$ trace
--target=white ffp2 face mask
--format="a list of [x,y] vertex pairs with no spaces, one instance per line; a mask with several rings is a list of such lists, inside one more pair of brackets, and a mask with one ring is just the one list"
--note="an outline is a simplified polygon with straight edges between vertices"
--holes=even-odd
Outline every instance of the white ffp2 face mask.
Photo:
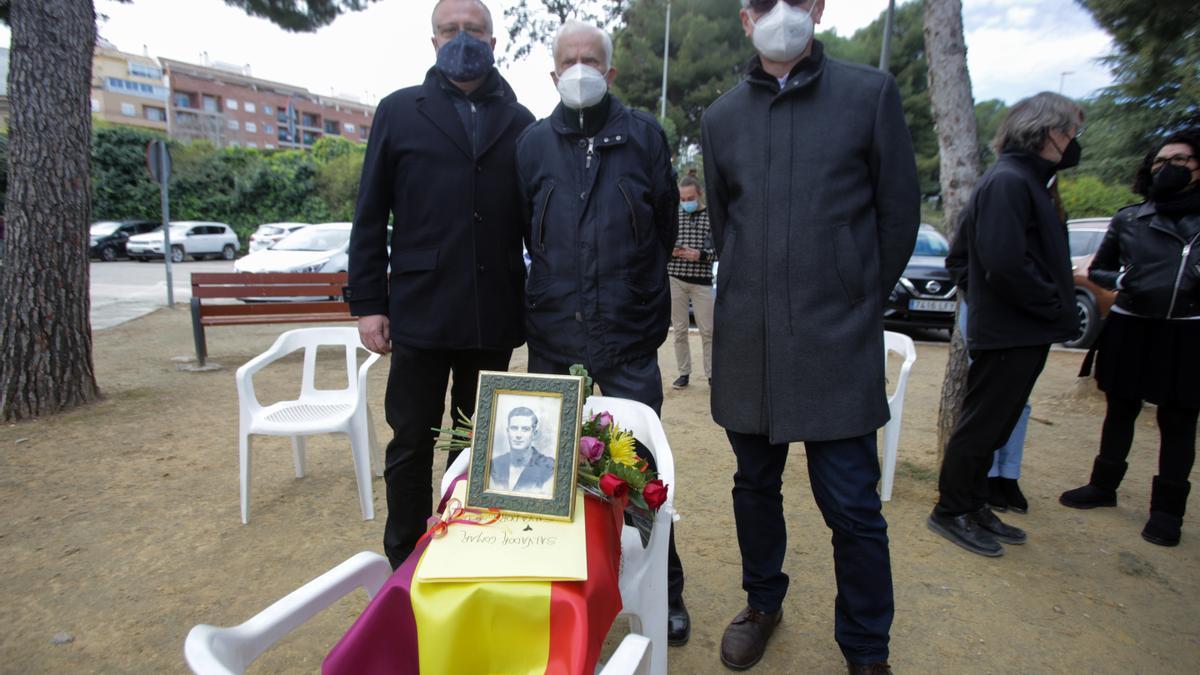
[[814,23],[810,12],[790,6],[785,0],[778,0],[774,8],[756,21],[750,18],[753,26],[752,41],[756,49],[763,57],[776,62],[789,62],[800,56],[808,46],[814,34]]
[[557,89],[564,104],[571,109],[581,110],[595,105],[602,100],[607,91],[607,82],[602,74],[596,69],[578,62],[558,76]]

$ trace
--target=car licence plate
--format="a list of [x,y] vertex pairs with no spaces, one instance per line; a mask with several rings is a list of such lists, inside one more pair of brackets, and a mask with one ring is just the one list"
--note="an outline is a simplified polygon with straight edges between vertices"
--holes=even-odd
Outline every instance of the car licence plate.
[[912,299],[909,302],[909,310],[950,313],[954,313],[956,304],[955,301],[944,301],[922,300]]

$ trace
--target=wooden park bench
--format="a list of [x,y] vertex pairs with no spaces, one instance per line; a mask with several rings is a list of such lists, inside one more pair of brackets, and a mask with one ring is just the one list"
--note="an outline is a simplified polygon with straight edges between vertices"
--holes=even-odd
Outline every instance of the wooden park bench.
[[[205,326],[215,326],[287,323],[304,323],[357,320],[349,312],[349,306],[341,300],[342,290],[347,281],[347,273],[193,273],[191,277],[192,296],[191,309],[196,355],[200,365],[205,365],[207,357]],[[219,304],[203,304],[204,299],[252,299],[257,301]],[[331,299],[295,301],[295,298],[329,298]]]

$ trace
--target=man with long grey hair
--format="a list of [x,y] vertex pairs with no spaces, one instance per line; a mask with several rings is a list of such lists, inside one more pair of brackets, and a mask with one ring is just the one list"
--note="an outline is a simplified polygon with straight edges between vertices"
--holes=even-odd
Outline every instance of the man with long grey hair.
[[998,520],[987,504],[987,477],[994,449],[1003,445],[1012,432],[1046,360],[1050,344],[1072,338],[1077,329],[1074,311],[1074,288],[1064,216],[1055,185],[1057,171],[1078,165],[1081,151],[1077,138],[1082,131],[1083,111],[1076,103],[1056,93],[1044,92],[1017,102],[1002,121],[993,144],[999,158],[980,180],[961,219],[955,247],[966,249],[968,306],[967,346],[971,355],[964,405],[945,451],[939,481],[940,498],[927,522],[930,529],[969,551],[986,557],[1003,555],[1001,543],[1023,544],[1027,534]]

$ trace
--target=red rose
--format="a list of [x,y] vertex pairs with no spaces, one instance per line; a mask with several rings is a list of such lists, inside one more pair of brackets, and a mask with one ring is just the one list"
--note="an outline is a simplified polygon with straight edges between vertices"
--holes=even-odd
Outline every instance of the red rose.
[[599,487],[607,495],[615,499],[624,499],[627,495],[629,487],[625,481],[610,473],[605,473],[600,479]]
[[648,507],[652,510],[656,510],[666,501],[667,495],[667,486],[663,483],[661,479],[655,479],[647,483],[643,491],[643,495]]

